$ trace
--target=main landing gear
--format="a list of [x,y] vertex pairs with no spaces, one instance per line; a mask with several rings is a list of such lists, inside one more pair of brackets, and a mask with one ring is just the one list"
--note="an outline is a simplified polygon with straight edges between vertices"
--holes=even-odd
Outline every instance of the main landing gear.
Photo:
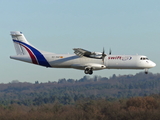
[[85,68],[84,73],[87,74],[91,74],[89,75],[93,74],[93,72],[92,68]]

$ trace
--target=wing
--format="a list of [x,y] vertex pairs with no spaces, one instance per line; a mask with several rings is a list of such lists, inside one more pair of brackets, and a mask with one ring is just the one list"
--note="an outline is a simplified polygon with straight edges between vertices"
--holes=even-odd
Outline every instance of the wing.
[[95,55],[95,53],[93,52],[91,52],[87,50],[79,48],[75,48],[73,49],[75,54],[81,57],[83,56],[90,57],[91,55]]

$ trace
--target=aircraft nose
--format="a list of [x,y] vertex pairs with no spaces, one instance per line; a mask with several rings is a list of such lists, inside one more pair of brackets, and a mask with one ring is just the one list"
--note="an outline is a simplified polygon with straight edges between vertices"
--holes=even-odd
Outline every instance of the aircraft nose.
[[155,67],[156,65],[156,63],[152,62],[152,67]]
[[148,67],[151,68],[155,67],[156,65],[154,62],[150,61],[146,61]]
[[154,62],[150,61],[150,67],[155,67],[156,65]]

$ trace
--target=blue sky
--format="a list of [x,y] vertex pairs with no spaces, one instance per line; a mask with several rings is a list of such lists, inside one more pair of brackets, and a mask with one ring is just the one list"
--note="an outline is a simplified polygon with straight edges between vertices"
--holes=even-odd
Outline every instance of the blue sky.
[[[34,82],[38,80],[40,82],[56,81],[62,78],[67,78],[80,79],[85,75],[83,71],[71,69],[67,69],[47,68],[26,63],[13,60],[8,57],[11,55],[16,55],[15,50],[10,35],[10,31],[22,31],[29,42],[41,50],[57,53],[73,53],[73,48],[78,47],[93,51],[97,51],[101,52],[104,46],[106,53],[108,53],[110,48],[112,49],[112,54],[139,54],[147,56],[158,65],[154,68],[150,69],[149,72],[158,73],[160,68],[159,64],[160,64],[159,58],[160,54],[159,50],[160,42],[160,13],[159,15],[160,7],[160,0],[99,0],[60,0],[21,0],[6,0],[4,1],[0,0],[0,12],[1,16],[0,21],[0,49],[1,53],[0,72],[0,83],[7,83],[13,80],[18,80],[22,82]],[[109,77],[113,74],[119,75],[130,74],[135,74],[143,70],[107,70],[95,71],[91,78],[95,75],[105,77]]]

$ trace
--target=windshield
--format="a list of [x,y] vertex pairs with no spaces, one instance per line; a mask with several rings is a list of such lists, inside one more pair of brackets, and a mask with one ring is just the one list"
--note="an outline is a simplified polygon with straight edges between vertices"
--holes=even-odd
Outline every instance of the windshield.
[[140,60],[150,60],[146,57],[141,57]]

